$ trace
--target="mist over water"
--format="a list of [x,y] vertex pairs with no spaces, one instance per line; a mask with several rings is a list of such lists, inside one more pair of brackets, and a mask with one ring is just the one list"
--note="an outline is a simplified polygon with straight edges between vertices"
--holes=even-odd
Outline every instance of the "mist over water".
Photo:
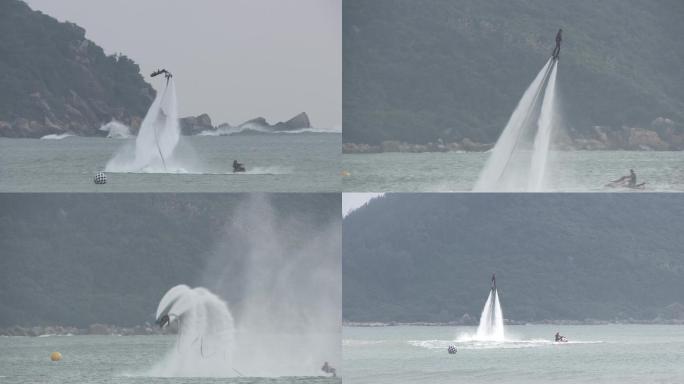
[[178,116],[177,97],[173,78],[169,78],[163,91],[158,92],[144,119],[141,124],[139,131],[134,143],[126,143],[107,163],[104,171],[125,173],[129,172],[134,173],[142,172],[147,173],[183,173],[192,172],[195,161],[191,151],[179,151],[181,138]]
[[233,318],[227,304],[220,298],[205,288],[200,287],[192,289],[185,285],[179,285],[170,289],[162,298],[157,309],[157,319],[163,314],[168,313],[170,320],[178,329],[177,339],[175,344],[162,360],[153,366],[148,375],[158,377],[211,377],[232,376],[236,373],[233,367],[233,356],[235,332]]
[[540,191],[543,187],[555,113],[555,89],[558,61],[550,58],[527,89],[513,112],[485,164],[473,189],[478,192],[489,191]]
[[[223,233],[201,282],[206,288],[175,287],[160,301],[158,314],[173,301],[171,315],[179,312],[198,320],[189,322],[182,316],[177,345],[145,375],[155,376],[266,377],[297,376],[328,376],[320,370],[325,361],[339,370],[341,363],[341,290],[340,237],[341,223],[336,219],[316,224],[310,213],[304,216],[292,207],[275,209],[269,195],[249,194],[236,209]],[[213,350],[211,356],[203,355],[200,348]],[[190,294],[199,289],[199,295]],[[179,299],[188,296],[184,303]]]

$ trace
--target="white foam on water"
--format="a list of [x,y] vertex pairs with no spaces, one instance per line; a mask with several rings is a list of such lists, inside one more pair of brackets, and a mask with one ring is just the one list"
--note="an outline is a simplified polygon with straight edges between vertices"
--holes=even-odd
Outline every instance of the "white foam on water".
[[101,131],[107,132],[107,138],[122,139],[133,137],[133,135],[130,130],[128,126],[116,120],[113,120],[108,123],[101,126],[99,129]]
[[544,347],[558,345],[600,344],[605,342],[592,340],[588,341],[571,341],[559,343],[553,341],[549,339],[521,339],[511,338],[501,341],[485,341],[477,340],[467,335],[463,335],[455,340],[441,340],[437,339],[429,340],[409,340],[407,343],[412,346],[433,350],[445,350],[451,345],[455,345],[457,349],[470,350],[495,349],[516,349]]
[[41,137],[40,139],[45,140],[61,140],[66,138],[75,136],[75,135],[67,133],[63,133],[65,134],[49,134]]
[[258,167],[248,168],[247,171],[241,174],[266,175],[272,175],[291,174],[293,171],[291,167],[272,166],[270,167]]

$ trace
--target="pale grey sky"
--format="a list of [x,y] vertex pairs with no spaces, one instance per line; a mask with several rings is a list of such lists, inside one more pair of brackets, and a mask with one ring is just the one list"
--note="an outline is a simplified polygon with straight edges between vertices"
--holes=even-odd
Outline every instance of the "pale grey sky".
[[157,89],[163,84],[161,79],[149,79],[149,73],[161,66],[174,73],[181,116],[209,113],[214,124],[228,122],[234,125],[261,115],[273,123],[286,120],[303,111],[308,112],[313,126],[320,128],[341,128],[341,0],[117,0],[26,0],[30,6],[62,21],[72,21],[86,29],[86,36],[105,49],[106,54],[122,52],[138,63],[147,79]]
[[342,193],[342,213],[343,217],[355,210],[361,207],[373,198],[384,195],[384,193]]

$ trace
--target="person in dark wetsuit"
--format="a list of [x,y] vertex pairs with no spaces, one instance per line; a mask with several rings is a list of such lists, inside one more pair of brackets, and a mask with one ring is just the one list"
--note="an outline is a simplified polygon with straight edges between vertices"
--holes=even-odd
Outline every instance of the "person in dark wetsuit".
[[159,325],[161,329],[162,328],[166,325],[170,323],[170,319],[168,315],[169,314],[165,314],[159,321]]
[[562,41],[562,29],[559,29],[559,30],[556,36],[556,45],[553,51],[552,57],[555,59],[558,59],[559,57],[560,49],[560,45]]
[[322,371],[326,373],[332,374],[332,377],[336,377],[336,369],[329,365],[327,360],[321,368]]
[[555,342],[561,342],[563,340],[563,336],[560,335],[558,331],[555,335]]
[[642,187],[646,183],[637,184],[637,178],[636,174],[633,169],[630,169],[630,174],[623,176],[616,180],[611,181],[608,185],[613,187],[618,186],[626,186],[630,188],[637,188]]
[[631,188],[635,188],[637,185],[637,177],[633,169],[630,169],[630,172],[628,186]]

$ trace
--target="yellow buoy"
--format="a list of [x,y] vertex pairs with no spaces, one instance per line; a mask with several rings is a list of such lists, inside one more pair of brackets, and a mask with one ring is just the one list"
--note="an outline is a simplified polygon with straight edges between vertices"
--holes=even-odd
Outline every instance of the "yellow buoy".
[[62,358],[62,356],[60,352],[56,352],[56,351],[51,353],[50,358],[53,361],[60,361]]
[[341,176],[346,177],[352,176],[350,175],[352,174],[348,171],[344,170],[341,172]]

